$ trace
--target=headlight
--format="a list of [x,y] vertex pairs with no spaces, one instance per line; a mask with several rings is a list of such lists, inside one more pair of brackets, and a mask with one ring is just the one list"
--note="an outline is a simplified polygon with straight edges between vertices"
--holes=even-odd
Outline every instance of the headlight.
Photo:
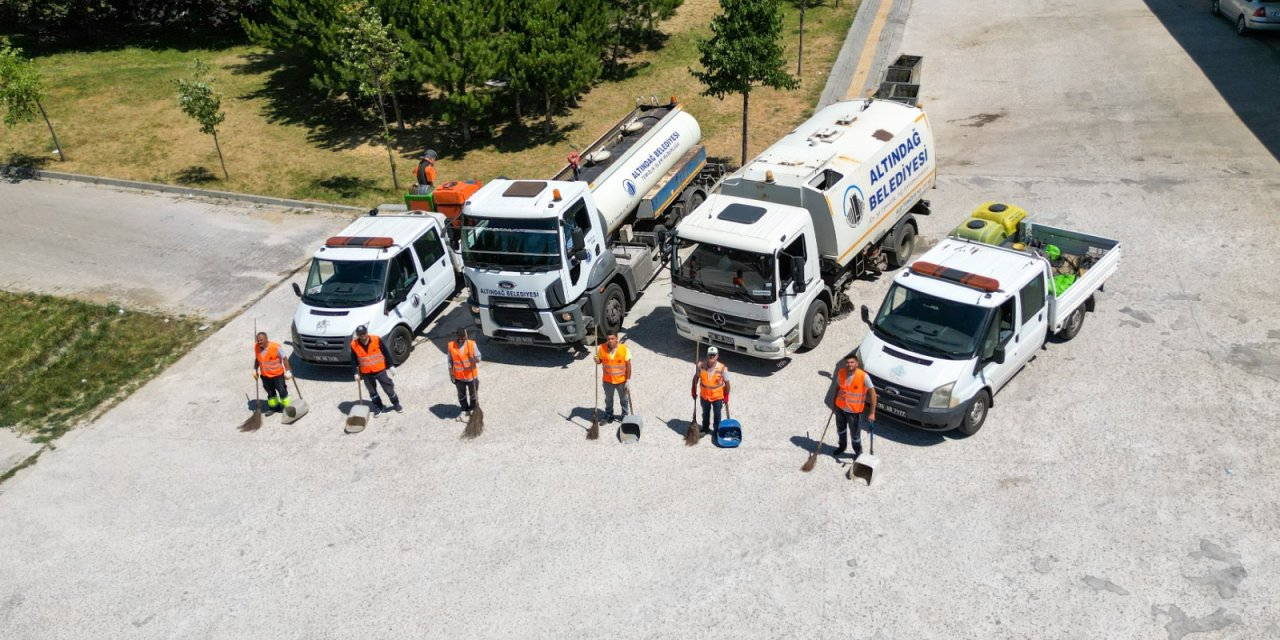
[[561,319],[566,322],[570,321],[574,318],[573,317],[572,313],[568,312],[565,312],[561,314]]
[[955,383],[951,382],[937,388],[931,393],[928,405],[929,409],[941,409],[952,408],[956,406],[956,400],[952,394]]
[[678,302],[673,302],[672,305],[673,312],[680,315],[688,315],[687,308],[682,304]]
[[758,336],[764,336],[769,334],[771,329],[770,325],[766,324],[761,324],[756,327],[755,331]]
[[471,313],[478,315],[480,312],[480,307],[476,305],[471,305],[470,307]]

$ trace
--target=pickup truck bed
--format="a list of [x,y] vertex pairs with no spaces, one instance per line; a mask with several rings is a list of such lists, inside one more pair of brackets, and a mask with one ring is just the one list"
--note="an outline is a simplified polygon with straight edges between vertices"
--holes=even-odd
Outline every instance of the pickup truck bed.
[[[1057,246],[1063,255],[1077,256],[1083,259],[1083,274],[1060,295],[1050,295],[1049,331],[1055,333],[1061,330],[1068,317],[1094,294],[1104,286],[1105,282],[1118,268],[1121,256],[1121,242],[1087,234],[1028,222],[1019,225],[1018,233],[1005,241],[1004,246],[1009,246],[1016,242],[1022,242],[1033,247],[1052,245]],[[1054,271],[1053,265],[1048,265],[1051,275]]]

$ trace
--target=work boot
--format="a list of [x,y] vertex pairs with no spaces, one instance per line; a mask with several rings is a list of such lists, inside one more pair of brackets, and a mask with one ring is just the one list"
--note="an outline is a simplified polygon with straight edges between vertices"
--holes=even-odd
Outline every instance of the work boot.
[[401,405],[398,402],[393,405],[392,409],[396,412],[401,414],[403,410]]

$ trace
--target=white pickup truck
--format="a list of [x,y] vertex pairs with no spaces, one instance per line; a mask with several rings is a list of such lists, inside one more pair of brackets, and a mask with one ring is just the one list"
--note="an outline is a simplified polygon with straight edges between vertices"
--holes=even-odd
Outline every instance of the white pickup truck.
[[994,245],[963,238],[947,238],[897,275],[873,321],[867,306],[862,306],[862,318],[871,328],[857,350],[878,391],[877,409],[881,414],[920,428],[939,431],[957,429],[969,436],[982,428],[996,394],[1042,347],[1051,333],[1066,341],[1076,336],[1094,303],[1094,295],[1118,269],[1122,246],[1116,241],[1021,220],[1013,234]]

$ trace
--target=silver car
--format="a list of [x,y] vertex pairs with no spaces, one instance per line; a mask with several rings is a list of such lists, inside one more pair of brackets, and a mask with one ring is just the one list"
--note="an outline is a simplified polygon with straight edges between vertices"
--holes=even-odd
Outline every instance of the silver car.
[[1224,16],[1235,22],[1237,34],[1243,36],[1254,30],[1280,31],[1280,0],[1212,0],[1212,14]]

